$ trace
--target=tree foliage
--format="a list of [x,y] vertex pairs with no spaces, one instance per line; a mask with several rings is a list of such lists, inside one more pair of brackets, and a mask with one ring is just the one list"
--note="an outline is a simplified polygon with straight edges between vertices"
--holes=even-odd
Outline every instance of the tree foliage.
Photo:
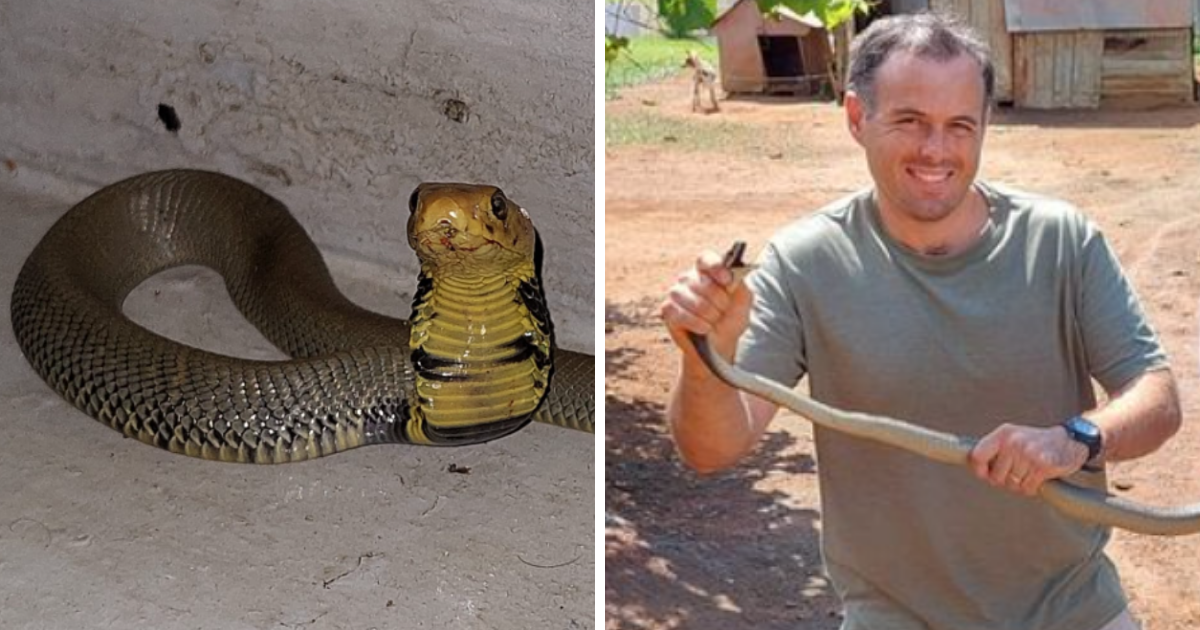
[[[855,13],[867,14],[874,3],[870,0],[757,0],[761,12],[768,13],[780,6],[785,7],[800,15],[811,13],[829,30],[841,25],[854,17]],[[685,2],[691,0],[679,0]]]
[[669,37],[678,38],[685,37],[697,30],[707,29],[717,17],[717,0],[657,0],[659,14],[663,20]]
[[612,64],[622,52],[629,47],[629,39],[626,37],[606,34],[605,45],[605,58],[606,64]]
[[[756,0],[761,12],[770,13],[778,7],[785,7],[800,15],[811,13],[816,16],[827,29],[832,29],[853,18],[856,12],[866,14],[872,5],[871,0]],[[671,37],[683,37],[695,31],[708,28],[717,16],[717,0],[657,0],[658,11],[666,26],[667,35]]]

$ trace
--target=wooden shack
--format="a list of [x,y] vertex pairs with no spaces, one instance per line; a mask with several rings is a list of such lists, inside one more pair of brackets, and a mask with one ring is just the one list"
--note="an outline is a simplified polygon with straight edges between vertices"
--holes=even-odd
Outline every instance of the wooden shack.
[[[992,48],[997,71],[996,100],[1020,107],[1047,109],[1068,108],[1095,108],[1102,105],[1125,106],[1148,106],[1195,102],[1196,84],[1192,53],[1194,0],[1154,0],[1140,3],[1127,0],[929,0],[928,9],[955,15],[981,32]],[[907,1],[904,12],[922,9]]]
[[819,93],[828,82],[829,39],[819,20],[812,16],[801,16],[781,6],[768,15],[762,13],[754,0],[739,0],[717,17],[710,29],[718,40],[720,82],[726,93],[789,93],[807,95]]
[[1193,21],[1191,0],[1158,0],[1144,3],[1113,0],[1094,0],[1089,3],[1071,2],[1073,12],[1052,9],[1045,0],[1007,0],[1006,5],[1008,30],[1013,36],[1014,101],[1021,106],[1045,108],[1074,107],[1096,107],[1102,104],[1123,105],[1148,105],[1190,103],[1195,101],[1195,74],[1192,53]]

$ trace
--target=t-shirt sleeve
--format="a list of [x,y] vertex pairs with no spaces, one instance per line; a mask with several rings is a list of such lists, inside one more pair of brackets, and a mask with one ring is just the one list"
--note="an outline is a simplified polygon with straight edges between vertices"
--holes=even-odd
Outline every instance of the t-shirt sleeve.
[[1167,358],[1154,331],[1148,321],[1133,288],[1125,276],[1115,255],[1102,233],[1089,223],[1083,245],[1082,290],[1079,320],[1089,367],[1092,376],[1109,392],[1116,391],[1145,372],[1168,367]]
[[792,271],[776,247],[770,243],[760,258],[759,266],[746,280],[755,297],[748,327],[739,341],[737,363],[741,368],[774,380],[788,387],[794,386],[806,373],[805,348],[802,322],[794,293],[789,287]]

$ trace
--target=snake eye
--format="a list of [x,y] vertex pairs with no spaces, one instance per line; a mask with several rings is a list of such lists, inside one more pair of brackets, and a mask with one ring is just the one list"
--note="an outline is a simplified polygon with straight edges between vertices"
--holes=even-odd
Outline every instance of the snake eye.
[[498,219],[502,221],[505,220],[507,212],[507,202],[502,192],[497,190],[491,198],[491,207],[493,215]]
[[419,198],[420,187],[416,187],[412,193],[409,200],[409,205],[410,213],[415,212]]

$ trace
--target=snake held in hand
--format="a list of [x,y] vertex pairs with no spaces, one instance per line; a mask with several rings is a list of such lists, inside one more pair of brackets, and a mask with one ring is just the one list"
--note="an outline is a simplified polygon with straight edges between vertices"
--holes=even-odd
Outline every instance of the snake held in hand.
[[[140,175],[103,188],[72,208],[53,226],[29,256],[15,283],[11,304],[12,329],[27,360],[51,387],[83,411],[127,436],[178,453],[222,461],[277,463],[303,460],[373,443],[474,444],[506,435],[535,420],[594,433],[594,357],[557,349],[540,279],[541,245],[527,213],[495,187],[459,184],[420,184],[409,199],[408,240],[422,262],[410,320],[395,319],[357,307],[338,291],[315,244],[282,203],[252,185],[224,175],[202,171],[172,170]],[[220,355],[171,341],[134,323],[121,312],[130,290],[159,271],[185,264],[206,265],[221,274],[235,306],[264,336],[292,358],[285,361],[256,361]]]
[[[774,381],[730,365],[713,350],[705,337],[689,333],[690,339],[701,359],[717,377],[729,385],[789,409],[819,426],[895,447],[941,463],[966,466],[969,454],[977,442],[975,438],[953,435],[884,416],[841,410],[802,396]],[[1200,533],[1200,504],[1169,507],[1145,506],[1107,493],[1077,486],[1056,478],[1041,485],[1040,497],[1065,514],[1080,520],[1144,534],[1174,536]],[[750,269],[742,260],[746,245],[739,241],[725,256],[725,265],[740,276]]]

